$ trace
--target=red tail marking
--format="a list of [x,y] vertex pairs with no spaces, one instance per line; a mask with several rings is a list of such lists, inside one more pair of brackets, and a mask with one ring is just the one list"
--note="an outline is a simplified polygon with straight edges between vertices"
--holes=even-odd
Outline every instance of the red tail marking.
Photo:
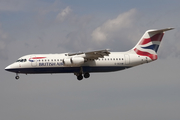
[[139,44],[139,45],[143,45],[148,43],[152,41],[161,41],[164,34],[165,33],[159,33],[149,38],[143,39]]
[[152,60],[156,60],[157,59],[157,55],[148,53],[149,52],[145,52],[138,50],[136,47],[134,50],[137,54],[142,56],[146,56],[152,59]]
[[42,59],[47,57],[34,57],[31,59]]

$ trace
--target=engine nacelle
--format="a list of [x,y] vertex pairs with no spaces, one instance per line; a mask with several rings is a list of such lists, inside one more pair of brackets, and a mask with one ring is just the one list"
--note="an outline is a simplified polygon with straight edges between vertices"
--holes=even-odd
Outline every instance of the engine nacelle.
[[79,65],[84,63],[84,58],[80,57],[77,57],[73,58],[68,58],[63,60],[64,65],[70,66],[71,65]]
[[84,62],[84,58],[80,57],[75,57],[77,58],[71,58],[71,61],[73,65],[77,65],[85,63]]
[[64,59],[63,61],[64,65],[66,65],[67,66],[72,65],[71,59],[69,57],[68,59]]

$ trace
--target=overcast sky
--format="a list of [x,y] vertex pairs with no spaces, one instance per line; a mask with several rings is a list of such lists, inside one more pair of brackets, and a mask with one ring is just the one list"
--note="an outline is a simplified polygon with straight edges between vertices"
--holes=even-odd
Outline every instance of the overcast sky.
[[[180,1],[178,0],[100,0],[91,0],[87,1],[83,0],[0,0],[0,73],[1,77],[0,82],[0,119],[5,120],[98,120],[180,120],[179,110],[180,112],[180,46]],[[48,74],[42,75],[20,75],[19,81],[15,80],[15,74],[5,71],[4,68],[18,59],[18,58],[27,54],[38,53],[54,53],[73,52],[106,49],[111,49],[111,51],[125,51],[131,49],[139,40],[146,30],[151,29],[159,29],[168,27],[174,27],[175,29],[165,33],[162,43],[158,52],[159,58],[157,61],[122,71],[107,73],[93,73],[89,79],[85,79],[79,82],[73,74],[56,74],[52,75]]]

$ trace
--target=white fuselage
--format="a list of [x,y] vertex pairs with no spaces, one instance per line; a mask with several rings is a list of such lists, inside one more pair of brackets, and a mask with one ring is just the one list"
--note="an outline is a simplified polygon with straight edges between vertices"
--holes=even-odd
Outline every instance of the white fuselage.
[[33,54],[24,56],[18,59],[18,61],[6,67],[6,70],[11,70],[11,72],[20,73],[30,74],[43,73],[78,73],[83,72],[81,73],[89,72],[87,73],[94,72],[108,72],[121,70],[145,63],[152,61],[151,59],[145,56],[140,56],[129,51],[127,52],[110,52],[112,53],[108,55],[110,56],[105,56],[104,58],[92,59],[85,59],[83,63],[69,63],[67,64],[63,61],[67,59],[78,58],[83,58],[85,54],[77,55],[76,55],[72,57],[65,53],[61,54]]

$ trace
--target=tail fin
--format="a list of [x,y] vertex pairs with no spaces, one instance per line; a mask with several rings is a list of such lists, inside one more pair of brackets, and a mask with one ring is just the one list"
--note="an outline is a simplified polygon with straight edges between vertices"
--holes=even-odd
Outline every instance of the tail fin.
[[152,60],[156,60],[157,58],[157,52],[161,41],[163,37],[165,31],[171,30],[175,28],[165,28],[167,29],[153,30],[149,30],[145,32],[145,33],[137,44],[132,50],[133,50],[137,53],[136,54],[143,56],[146,56],[152,59]]

